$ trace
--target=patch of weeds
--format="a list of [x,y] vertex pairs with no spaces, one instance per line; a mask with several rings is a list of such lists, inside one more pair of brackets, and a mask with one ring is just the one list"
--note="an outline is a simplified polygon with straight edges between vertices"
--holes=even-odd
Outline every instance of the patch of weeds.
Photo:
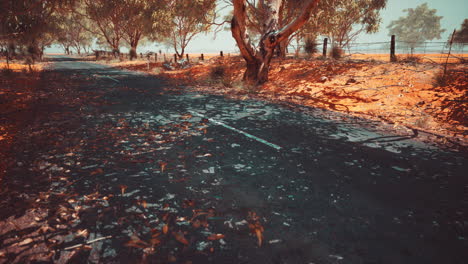
[[433,83],[432,83],[434,88],[440,87],[444,87],[454,82],[455,81],[455,77],[454,73],[450,70],[448,70],[445,74],[443,70],[441,70],[434,76]]
[[413,55],[408,55],[402,58],[398,56],[397,61],[404,63],[406,63],[417,64],[422,62],[421,58],[417,56]]
[[210,75],[211,80],[217,82],[221,83],[224,87],[228,87],[229,88],[233,87],[233,80],[232,76],[225,65],[216,65],[210,69]]
[[214,80],[218,80],[223,78],[226,74],[226,66],[222,65],[216,65],[210,69],[210,77]]
[[337,60],[342,58],[344,55],[344,50],[341,48],[337,46],[333,46],[330,52],[330,55],[332,58]]
[[447,84],[447,77],[444,73],[443,71],[439,71],[434,77],[433,83],[433,87],[445,87]]
[[317,53],[318,49],[318,44],[315,39],[307,38],[305,41],[304,45],[304,49],[308,56],[311,57],[315,54]]

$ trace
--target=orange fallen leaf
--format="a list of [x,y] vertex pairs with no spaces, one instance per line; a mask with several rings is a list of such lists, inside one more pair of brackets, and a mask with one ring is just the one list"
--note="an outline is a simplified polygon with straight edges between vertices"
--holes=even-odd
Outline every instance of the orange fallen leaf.
[[163,234],[167,234],[168,232],[169,227],[167,223],[166,226],[165,224],[162,230]]
[[258,246],[261,247],[263,239],[263,235],[261,230],[260,229],[256,229],[255,231],[258,241]]
[[196,220],[192,222],[192,226],[195,228],[199,228],[201,225],[200,221],[198,220]]
[[149,244],[139,238],[138,236],[134,235],[132,235],[130,240],[124,245],[128,247],[141,248],[147,248]]
[[91,176],[104,173],[103,169],[101,168],[99,168],[90,173]]
[[179,232],[175,232],[171,233],[173,234],[176,240],[185,245],[188,245],[189,243],[185,237],[184,237],[183,233]]
[[162,162],[160,163],[161,171],[162,172],[164,172],[167,165],[167,163],[166,162]]
[[127,189],[128,186],[124,185],[119,185],[119,186],[121,190],[121,194],[123,195],[124,194],[126,189]]
[[221,234],[212,234],[206,239],[211,240],[217,240],[221,239],[225,237],[225,235]]

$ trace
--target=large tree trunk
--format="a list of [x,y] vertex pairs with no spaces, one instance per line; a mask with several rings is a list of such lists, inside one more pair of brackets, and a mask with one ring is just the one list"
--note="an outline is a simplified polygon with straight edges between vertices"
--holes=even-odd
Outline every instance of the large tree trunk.
[[130,46],[131,46],[129,54],[130,58],[130,60],[137,58],[137,49],[141,35],[141,33],[137,32],[133,33],[135,34],[130,35]]
[[130,60],[132,60],[137,58],[137,48],[133,46],[131,46],[129,53]]
[[280,43],[287,42],[289,37],[293,33],[306,23],[310,16],[313,9],[318,4],[319,0],[308,0],[304,5],[302,13],[288,25],[279,29],[278,21],[279,17],[279,11],[283,3],[283,0],[267,0],[261,1],[258,8],[262,8],[263,12],[266,16],[265,20],[261,22],[263,28],[259,48],[255,48],[250,41],[247,31],[247,13],[246,0],[234,0],[234,15],[231,24],[231,32],[239,48],[240,52],[247,64],[247,68],[244,74],[244,81],[250,85],[257,85],[262,84],[268,81],[268,76],[270,65],[275,49]]

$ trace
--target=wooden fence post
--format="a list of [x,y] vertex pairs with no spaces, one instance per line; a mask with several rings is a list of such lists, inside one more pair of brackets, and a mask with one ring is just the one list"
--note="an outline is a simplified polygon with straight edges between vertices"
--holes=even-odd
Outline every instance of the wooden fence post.
[[189,54],[186,54],[186,59],[188,63],[189,61]]
[[201,61],[204,61],[204,54],[202,52],[201,56],[200,60],[201,58]]
[[174,63],[177,63],[177,54],[174,54]]
[[223,51],[220,51],[220,56],[223,57]]
[[397,60],[395,53],[395,35],[392,35],[391,37],[390,54],[390,61],[392,62],[396,62]]
[[444,81],[445,79],[445,78],[447,71],[447,66],[451,52],[454,39],[456,33],[456,29],[454,30],[449,43],[449,49],[448,53],[444,67],[443,78]]
[[158,55],[159,54],[155,53],[155,62],[159,61],[158,60]]
[[323,53],[322,55],[325,59],[327,56],[327,50],[328,38],[326,38],[324,39],[323,48]]

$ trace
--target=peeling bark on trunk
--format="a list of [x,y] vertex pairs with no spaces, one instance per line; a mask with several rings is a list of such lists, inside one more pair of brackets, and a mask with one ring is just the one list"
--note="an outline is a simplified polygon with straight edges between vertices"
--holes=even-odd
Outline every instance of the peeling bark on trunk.
[[312,11],[317,5],[320,0],[309,0],[304,4],[304,8],[301,14],[289,24],[280,29],[278,21],[279,19],[279,12],[283,2],[282,0],[267,0],[261,1],[258,8],[262,8],[265,14],[267,14],[265,19],[262,23],[263,33],[261,38],[259,47],[255,49],[250,40],[247,31],[247,23],[246,0],[234,0],[234,15],[231,24],[231,32],[247,65],[243,80],[250,85],[257,85],[262,84],[268,81],[268,76],[271,60],[277,47],[282,43],[287,43],[289,36],[305,24],[310,16]]

